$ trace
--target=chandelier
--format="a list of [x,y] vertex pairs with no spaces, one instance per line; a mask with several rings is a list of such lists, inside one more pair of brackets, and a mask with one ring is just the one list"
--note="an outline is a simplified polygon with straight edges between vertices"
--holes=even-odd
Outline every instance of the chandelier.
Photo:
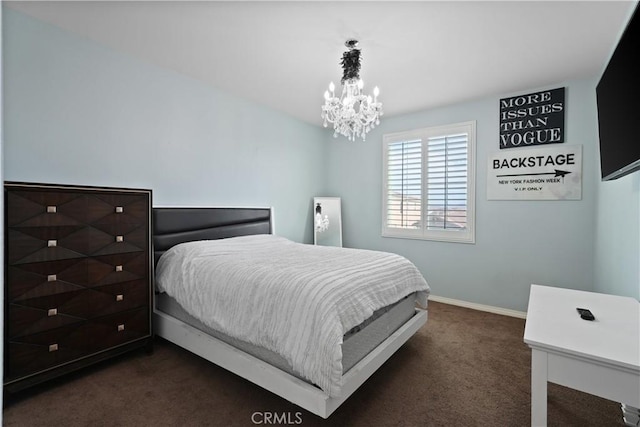
[[383,115],[382,105],[377,99],[379,92],[378,86],[374,88],[373,97],[362,94],[363,82],[359,77],[360,65],[360,50],[357,46],[358,40],[350,39],[344,43],[349,50],[343,53],[341,64],[343,69],[342,86],[342,93],[339,99],[335,94],[335,87],[332,81],[329,86],[329,90],[324,93],[325,102],[322,108],[322,117],[326,128],[329,123],[333,124],[335,138],[340,134],[346,137],[351,141],[355,141],[356,137],[361,137],[364,142],[367,133],[380,123],[378,118]]
[[322,209],[320,203],[317,203],[315,209],[315,228],[316,232],[323,232],[327,230],[329,226],[329,219],[327,215],[322,216]]

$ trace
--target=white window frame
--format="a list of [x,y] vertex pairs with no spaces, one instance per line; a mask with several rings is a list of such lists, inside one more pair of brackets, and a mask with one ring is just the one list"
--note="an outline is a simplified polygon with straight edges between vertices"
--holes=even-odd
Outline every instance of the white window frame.
[[[383,153],[382,194],[382,237],[415,239],[474,244],[475,240],[475,230],[476,150],[476,121],[468,121],[449,125],[437,126],[383,135],[382,149]],[[465,230],[453,229],[444,229],[438,230],[428,229],[426,218],[428,179],[426,142],[431,138],[453,135],[463,133],[468,134],[467,159],[467,224]],[[420,215],[420,228],[409,228],[387,227],[388,199],[388,186],[387,182],[389,161],[388,156],[389,143],[418,140],[422,140],[421,165],[421,197],[422,201]]]

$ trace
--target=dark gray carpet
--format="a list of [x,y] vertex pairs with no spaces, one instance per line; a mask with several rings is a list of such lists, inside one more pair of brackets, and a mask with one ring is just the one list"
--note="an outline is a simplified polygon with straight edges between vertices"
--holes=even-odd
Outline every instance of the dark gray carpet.
[[[526,426],[530,424],[530,350],[523,342],[524,320],[487,313],[430,301],[429,322],[413,337],[326,421],[164,340],[157,339],[154,354],[136,352],[6,398],[3,419],[5,426],[237,426],[268,425],[275,420],[301,426]],[[623,426],[619,404],[549,383],[548,398],[549,426]]]

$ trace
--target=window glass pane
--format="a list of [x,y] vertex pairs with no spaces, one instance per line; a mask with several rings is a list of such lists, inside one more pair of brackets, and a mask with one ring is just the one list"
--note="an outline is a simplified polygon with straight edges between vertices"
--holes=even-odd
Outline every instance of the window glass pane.
[[427,140],[427,157],[426,161],[427,177],[427,228],[434,230],[465,230],[467,225],[467,191],[467,133],[432,137]]
[[387,193],[387,202],[386,225],[391,228],[405,228],[420,229],[422,190],[422,144],[421,140],[391,142],[388,146]]

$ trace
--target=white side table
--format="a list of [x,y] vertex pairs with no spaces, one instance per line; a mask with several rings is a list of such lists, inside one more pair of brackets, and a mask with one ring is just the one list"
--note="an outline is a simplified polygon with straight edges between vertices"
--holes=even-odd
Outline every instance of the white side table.
[[[640,303],[634,298],[536,285],[531,286],[524,336],[524,340],[532,349],[531,421],[533,426],[547,426],[547,385],[548,381],[621,403],[632,410],[640,407]],[[595,317],[595,321],[588,321],[581,318],[576,310],[577,307],[590,309]]]

